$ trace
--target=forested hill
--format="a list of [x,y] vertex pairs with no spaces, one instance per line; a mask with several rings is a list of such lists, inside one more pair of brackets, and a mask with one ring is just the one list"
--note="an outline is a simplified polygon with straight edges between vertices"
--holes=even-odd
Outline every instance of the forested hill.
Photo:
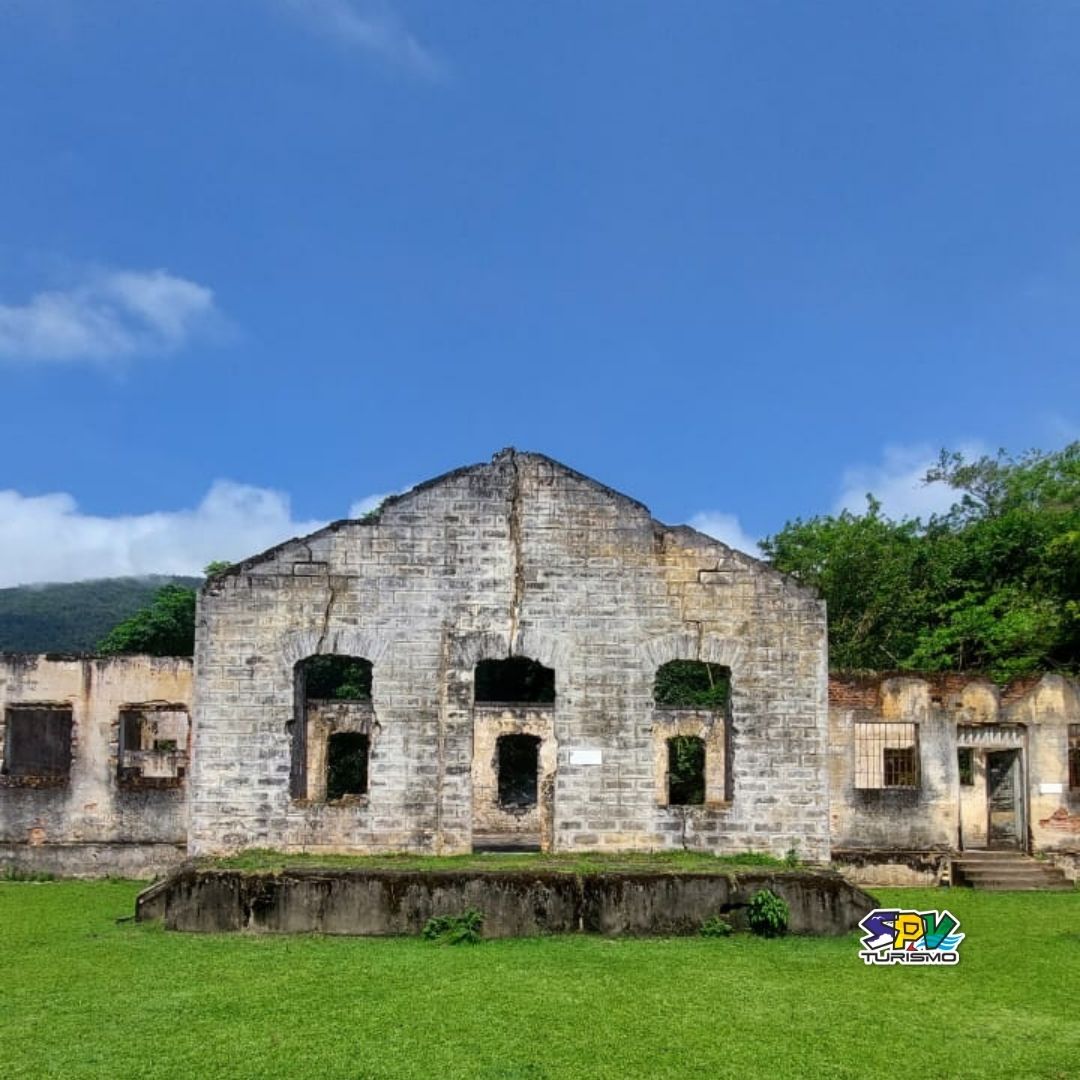
[[202,584],[201,577],[146,576],[103,579],[71,583],[36,585],[0,589],[0,651],[31,652],[72,652],[93,651],[101,639],[120,622],[150,604],[156,592],[164,585],[175,583],[194,588]]

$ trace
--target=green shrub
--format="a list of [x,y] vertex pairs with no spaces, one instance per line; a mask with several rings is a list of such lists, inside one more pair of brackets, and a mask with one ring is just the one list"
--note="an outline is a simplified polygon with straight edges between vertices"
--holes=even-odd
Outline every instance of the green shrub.
[[474,909],[469,909],[459,915],[446,915],[433,917],[427,921],[422,932],[425,939],[448,945],[467,944],[474,944],[480,941],[484,918],[482,913]]
[[790,912],[786,902],[769,889],[762,889],[754,894],[747,907],[747,919],[749,927],[755,934],[765,937],[777,937],[783,935],[788,929]]
[[729,922],[720,916],[713,916],[703,922],[699,931],[702,936],[711,938],[728,936],[732,934],[733,928]]
[[800,861],[797,847],[793,846],[786,851],[783,859],[784,865],[788,867],[795,868],[800,865]]

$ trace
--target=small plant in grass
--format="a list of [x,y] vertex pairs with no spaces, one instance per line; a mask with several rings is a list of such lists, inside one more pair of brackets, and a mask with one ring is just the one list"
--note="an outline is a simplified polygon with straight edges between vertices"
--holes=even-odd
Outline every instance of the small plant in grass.
[[713,916],[703,922],[699,931],[702,936],[711,938],[724,937],[730,936],[733,931],[732,925],[726,920],[719,916]]
[[786,902],[769,889],[761,889],[753,895],[747,907],[747,919],[749,927],[755,934],[765,937],[781,937],[788,929],[790,912]]
[[786,867],[793,868],[797,868],[800,864],[798,849],[796,846],[792,846],[786,851],[783,862]]
[[474,909],[468,909],[461,914],[437,916],[428,920],[423,929],[422,934],[425,939],[448,945],[467,944],[474,944],[480,941],[484,918],[482,913]]

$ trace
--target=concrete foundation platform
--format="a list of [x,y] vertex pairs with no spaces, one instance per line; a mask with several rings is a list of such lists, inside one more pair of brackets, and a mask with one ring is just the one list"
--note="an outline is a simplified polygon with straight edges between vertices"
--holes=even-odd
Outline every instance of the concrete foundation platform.
[[459,914],[470,908],[483,912],[485,937],[523,936],[585,932],[607,935],[683,935],[697,933],[705,919],[721,915],[738,928],[745,928],[745,907],[756,891],[767,887],[789,903],[791,933],[833,935],[850,932],[876,904],[875,899],[837,874],[826,871],[749,872],[722,874],[609,872],[585,873],[510,871],[428,871],[295,869],[272,873],[185,867],[141,893],[137,901],[138,920],[161,919],[170,930],[205,932],[302,933],[375,936],[419,934],[431,916]]

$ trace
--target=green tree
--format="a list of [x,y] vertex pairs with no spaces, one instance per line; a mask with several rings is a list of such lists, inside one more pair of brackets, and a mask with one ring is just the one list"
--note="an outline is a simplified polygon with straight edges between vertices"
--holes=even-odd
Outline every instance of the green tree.
[[791,522],[762,545],[775,566],[818,588],[828,603],[831,665],[836,669],[879,668],[985,671],[1001,681],[1043,669],[1080,670],[1080,442],[1053,453],[1031,452],[1014,459],[1002,453],[969,461],[960,454],[944,451],[924,481],[949,486],[957,495],[951,510],[928,520],[890,521],[871,497],[866,511]]
[[[104,655],[131,654],[144,654],[158,656],[191,656],[194,652],[194,645],[197,589],[170,583],[157,591],[150,604],[116,625],[97,645],[97,651]],[[209,576],[227,570],[231,563],[216,561],[207,565],[204,572]]]
[[179,585],[167,585],[158,591],[149,606],[139,611],[113,628],[98,645],[98,652],[106,655],[123,654],[147,654],[157,656],[191,656],[194,650],[196,591]]

